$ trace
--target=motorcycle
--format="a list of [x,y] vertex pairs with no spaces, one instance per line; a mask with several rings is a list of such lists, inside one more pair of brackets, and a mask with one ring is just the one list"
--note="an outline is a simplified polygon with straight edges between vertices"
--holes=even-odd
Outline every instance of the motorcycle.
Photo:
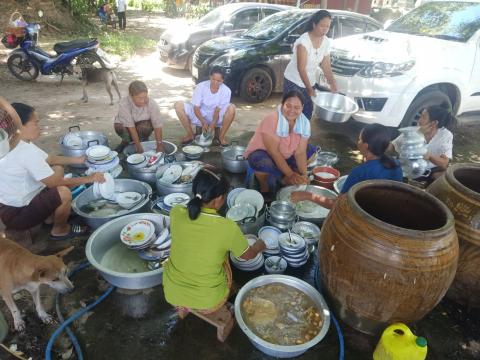
[[25,36],[9,42],[11,48],[21,47],[12,52],[8,58],[7,62],[7,66],[10,72],[17,78],[24,81],[31,81],[36,79],[40,73],[43,75],[49,75],[54,74],[61,75],[61,82],[65,75],[74,75],[74,65],[84,68],[89,67],[112,68],[111,62],[105,52],[99,48],[99,43],[96,39],[76,40],[56,43],[53,48],[57,55],[52,56],[39,47],[37,45],[39,35],[40,25],[36,24],[27,24],[25,31]]

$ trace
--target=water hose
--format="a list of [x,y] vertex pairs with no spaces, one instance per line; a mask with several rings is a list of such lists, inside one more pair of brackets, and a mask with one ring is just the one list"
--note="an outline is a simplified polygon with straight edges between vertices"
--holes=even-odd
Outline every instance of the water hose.
[[[110,286],[99,298],[92,303],[74,313],[74,314],[65,321],[63,321],[63,316],[61,316],[60,308],[59,303],[59,297],[57,294],[56,302],[57,314],[60,314],[59,318],[62,323],[54,332],[51,336],[48,342],[45,353],[45,360],[52,360],[51,355],[52,349],[56,339],[61,334],[63,330],[67,329],[67,332],[71,340],[77,354],[79,360],[83,359],[83,354],[80,346],[73,332],[67,327],[72,323],[79,318],[92,309],[104,300],[115,288],[114,286]],[[90,265],[88,262],[86,262],[81,264],[72,271],[69,277],[71,277],[80,270],[84,269]]]
[[[344,339],[342,331],[338,322],[333,313],[334,312],[330,312],[331,319],[336,329],[337,334],[339,343],[339,360],[344,360]],[[317,264],[314,271],[314,277],[315,287],[316,287],[319,292],[320,290],[320,285],[318,276],[319,272],[319,265]]]

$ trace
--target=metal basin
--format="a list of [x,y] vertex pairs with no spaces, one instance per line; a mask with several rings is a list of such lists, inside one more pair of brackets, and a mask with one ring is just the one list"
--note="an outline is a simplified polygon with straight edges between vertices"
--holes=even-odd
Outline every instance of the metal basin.
[[72,208],[75,213],[84,218],[87,225],[94,229],[96,229],[102,225],[116,218],[129,214],[137,213],[141,211],[148,211],[148,203],[152,195],[152,187],[146,183],[137,180],[127,179],[115,179],[115,192],[122,192],[131,191],[138,192],[145,195],[143,200],[132,208],[128,210],[124,210],[126,213],[115,214],[104,217],[93,216],[82,211],[79,209],[97,198],[93,194],[93,187],[91,186],[78,195],[72,202]]
[[247,160],[244,158],[244,154],[247,147],[237,145],[233,145],[226,148],[221,151],[222,162],[225,169],[232,173],[242,173],[246,172],[248,164]]
[[359,108],[355,101],[348,97],[339,93],[321,92],[311,99],[315,105],[317,116],[321,119],[331,122],[338,123],[346,122],[349,118],[359,110]]
[[[330,323],[330,312],[326,303],[323,297],[317,290],[307,283],[297,278],[289,276],[276,274],[274,275],[266,275],[255,278],[244,285],[236,296],[235,305],[235,315],[238,325],[256,348],[266,354],[274,357],[283,358],[289,358],[299,356],[318,343],[324,338],[328,331]],[[304,344],[289,346],[272,344],[262,339],[249,329],[242,316],[241,309],[241,304],[245,296],[250,290],[263,285],[271,284],[272,283],[281,283],[295,288],[301,291],[311,299],[323,315],[323,325],[318,334],[312,339]]]
[[[72,129],[76,128],[79,130],[72,133],[79,136],[82,140],[82,146],[77,147],[67,146],[63,142],[65,135],[59,138],[58,141],[61,151],[64,156],[73,157],[79,157],[84,155],[87,148],[94,145],[103,145],[108,146],[108,140],[106,136],[102,132],[94,131],[80,131],[80,126],[73,126],[69,128],[69,133],[72,132]],[[69,166],[76,168],[84,168],[87,166],[83,164],[74,164]]]
[[[149,184],[154,185],[156,181],[156,176],[155,176],[158,166],[145,167],[141,168],[137,168],[126,162],[127,166],[127,170],[130,177],[137,180],[149,183]],[[167,141],[163,141],[166,156],[170,156],[174,155],[177,151],[177,146],[172,143]],[[156,151],[156,141],[149,141],[147,142],[141,142],[145,152],[146,151]],[[133,144],[129,144],[123,151],[126,157],[136,152]]]
[[120,233],[123,227],[129,223],[136,220],[145,219],[161,225],[164,217],[168,225],[169,223],[169,217],[159,214],[141,213],[137,214],[127,215],[113,220],[99,227],[90,237],[86,245],[86,255],[90,263],[98,270],[105,280],[115,286],[126,289],[142,289],[156,286],[162,283],[162,276],[163,270],[162,268],[152,271],[137,273],[124,273],[112,270],[102,265],[102,260],[108,250],[113,246],[120,242]]
[[[289,201],[290,194],[294,191],[306,191],[330,198],[336,198],[338,195],[333,191],[320,186],[314,185],[293,185],[282,188],[277,194],[277,199],[282,200]],[[330,210],[322,207],[316,204],[313,211],[307,211],[297,208],[296,207],[296,212],[300,220],[311,222],[320,225],[324,222],[323,221],[327,216]]]

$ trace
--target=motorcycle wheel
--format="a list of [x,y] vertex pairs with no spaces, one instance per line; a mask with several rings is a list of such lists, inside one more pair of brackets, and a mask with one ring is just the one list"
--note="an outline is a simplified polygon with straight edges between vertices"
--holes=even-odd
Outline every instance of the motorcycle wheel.
[[105,66],[104,62],[103,61],[99,55],[95,52],[91,51],[89,51],[78,56],[75,64],[81,68],[104,68]]
[[36,64],[32,63],[29,59],[25,59],[23,55],[19,54],[13,54],[8,58],[7,62],[7,66],[9,70],[14,76],[20,80],[25,81],[33,81],[38,77],[39,73],[39,69]]

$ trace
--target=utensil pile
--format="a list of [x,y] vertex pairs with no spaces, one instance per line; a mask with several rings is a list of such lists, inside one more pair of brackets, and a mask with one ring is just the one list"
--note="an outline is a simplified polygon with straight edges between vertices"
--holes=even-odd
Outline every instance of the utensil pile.
[[158,180],[163,183],[170,184],[179,184],[181,183],[186,184],[191,183],[198,172],[204,166],[199,162],[192,162],[190,163],[178,164],[174,163],[170,164],[164,169],[163,173],[157,173],[157,176],[160,176]]
[[296,234],[288,232],[289,233],[282,233],[278,238],[279,246],[282,256],[291,267],[298,267],[302,266],[306,264],[309,258],[309,253],[306,242],[302,237]]
[[150,221],[141,219],[134,221],[126,225],[121,231],[120,236],[120,240],[130,249],[137,251],[140,258],[149,262],[149,268],[153,270],[159,267],[161,262],[167,259],[170,252],[171,238],[169,229],[165,220],[164,219],[163,227]]
[[[116,151],[112,151],[108,146],[100,145],[95,145],[88,148],[85,153],[87,158],[85,163],[88,168],[86,174],[88,175],[94,172],[100,172],[107,173],[111,174],[114,178],[120,175],[122,168]],[[72,134],[66,134],[69,135],[74,135]]]

